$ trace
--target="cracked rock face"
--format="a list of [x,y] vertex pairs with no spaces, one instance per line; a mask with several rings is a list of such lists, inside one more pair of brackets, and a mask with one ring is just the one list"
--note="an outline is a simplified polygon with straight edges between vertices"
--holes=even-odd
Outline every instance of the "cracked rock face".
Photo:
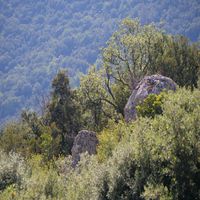
[[96,154],[96,149],[98,142],[98,140],[95,132],[90,131],[86,130],[81,130],[75,138],[72,149],[72,166],[75,167],[79,161],[80,159],[80,154],[86,152],[88,152],[89,155]]
[[153,75],[151,76],[147,76],[142,79],[133,91],[125,107],[124,111],[125,117],[125,121],[128,122],[129,122],[136,119],[137,115],[136,111],[136,107],[138,104],[140,102],[146,98],[149,94],[158,94],[164,90],[173,90],[175,91],[177,86],[175,82],[171,79],[167,77],[160,75]]

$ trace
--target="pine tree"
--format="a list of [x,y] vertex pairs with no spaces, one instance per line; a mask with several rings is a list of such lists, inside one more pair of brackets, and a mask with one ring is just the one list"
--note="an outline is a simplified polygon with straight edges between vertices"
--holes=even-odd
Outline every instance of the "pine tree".
[[48,106],[48,115],[49,122],[50,124],[55,123],[57,128],[59,129],[59,130],[58,134],[57,132],[54,137],[59,134],[61,135],[61,153],[68,154],[69,154],[73,143],[73,140],[77,133],[79,129],[80,124],[79,126],[78,108],[75,101],[74,97],[74,93],[71,89],[69,83],[69,79],[66,71],[61,70],[56,76],[53,80],[52,85],[52,89],[51,98],[50,102]]

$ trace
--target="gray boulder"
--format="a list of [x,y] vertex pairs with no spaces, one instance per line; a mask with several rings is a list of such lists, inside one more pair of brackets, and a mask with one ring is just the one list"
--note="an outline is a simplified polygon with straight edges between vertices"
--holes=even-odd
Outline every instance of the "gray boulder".
[[72,149],[72,166],[75,167],[79,161],[80,159],[80,154],[86,152],[88,152],[89,155],[96,154],[96,149],[98,142],[98,140],[95,132],[90,131],[86,130],[81,130],[75,138]]
[[161,75],[155,74],[157,75],[148,76],[144,77],[139,83],[133,91],[126,105],[124,110],[125,120],[127,122],[129,122],[136,119],[137,115],[136,111],[136,107],[138,104],[140,102],[146,98],[149,94],[158,94],[164,90],[176,90],[177,85],[176,84],[173,80],[167,77]]

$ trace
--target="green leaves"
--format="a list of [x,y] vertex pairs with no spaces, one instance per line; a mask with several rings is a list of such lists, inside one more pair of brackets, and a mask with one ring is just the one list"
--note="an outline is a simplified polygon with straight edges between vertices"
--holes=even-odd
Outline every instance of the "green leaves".
[[137,106],[136,107],[136,108],[138,116],[147,117],[152,117],[152,118],[156,116],[154,115],[161,114],[162,114],[162,110],[161,106],[163,101],[163,96],[164,96],[162,92],[161,94],[158,95],[154,94],[147,95],[149,96],[146,98]]
[[197,82],[198,78],[197,76],[200,65],[199,49],[198,44],[190,44],[189,40],[182,36],[172,36],[165,33],[153,24],[145,25],[141,25],[138,20],[133,20],[128,18],[123,20],[118,31],[114,33],[108,42],[107,47],[102,50],[103,63],[106,73],[109,74],[110,79],[114,82],[119,82],[127,86],[132,89],[134,89],[138,81],[146,75],[149,75],[157,73],[167,76],[173,79],[178,85],[190,87],[192,88],[197,87]]
[[82,106],[83,111],[83,115],[85,122],[85,127],[91,129],[96,130],[100,130],[104,124],[104,119],[105,121],[104,115],[105,109],[103,105],[103,104],[106,98],[107,100],[107,95],[105,90],[103,86],[103,81],[102,77],[101,72],[96,70],[95,66],[89,70],[88,75],[82,76],[80,83],[80,87],[78,91],[79,99],[80,99],[80,103]]
[[[131,124],[125,124],[121,123],[118,127],[111,128],[103,131],[99,138],[100,138],[98,153],[99,158],[104,158],[104,163],[111,162],[110,167],[108,171],[113,173],[117,176],[112,176],[112,185],[108,184],[109,192],[114,192],[115,198],[122,198],[132,199],[128,196],[135,192],[138,196],[134,198],[140,199],[143,192],[143,197],[147,198],[176,199],[194,199],[198,196],[199,186],[198,187],[200,149],[199,147],[200,135],[199,129],[200,121],[199,115],[200,111],[200,102],[198,101],[200,93],[197,89],[193,92],[184,89],[180,89],[176,92],[170,92],[161,94],[162,104],[160,105],[162,109],[162,115],[155,115],[154,118],[140,118],[135,122]],[[135,172],[129,172],[131,166],[122,162],[125,156],[120,157],[119,151],[126,152],[128,147],[132,156],[129,159],[129,163],[135,163]],[[123,176],[122,180],[126,183],[133,183],[134,188],[129,188],[128,191],[119,189],[122,183],[118,185],[119,177]],[[123,163],[122,171],[118,171],[113,172],[114,169],[118,169],[120,161]],[[156,101],[157,95],[153,95],[148,100],[153,104],[150,100]],[[117,143],[118,134],[120,133],[120,138]],[[124,174],[125,171],[130,174]]]
[[48,105],[47,104],[46,115],[45,117],[49,124],[48,123],[49,127],[53,122],[59,130],[57,135],[53,135],[56,137],[61,134],[61,140],[60,149],[61,153],[68,154],[70,153],[74,137],[78,132],[79,129],[81,125],[80,123],[79,106],[76,101],[76,96],[75,92],[70,89],[68,76],[65,71],[60,71],[54,79],[52,83],[52,92],[51,99]]
[[[67,198],[75,200],[84,199],[99,200],[104,199],[108,200],[123,199],[130,200],[135,199],[139,200],[143,199],[184,200],[189,200],[198,199],[199,195],[200,159],[200,132],[199,128],[200,122],[200,91],[196,90],[192,91],[184,89],[179,89],[175,92],[170,92],[150,96],[147,102],[152,106],[161,106],[162,110],[162,115],[156,115],[150,118],[144,117],[140,117],[134,122],[128,124],[121,121],[118,123],[111,121],[98,137],[99,138],[98,155],[89,156],[87,153],[81,156],[81,161],[75,169],[72,169],[70,158],[60,158],[45,165],[40,156],[33,156],[28,162],[31,169],[31,174],[25,174],[23,160],[15,160],[16,155],[11,159],[3,153],[0,154],[0,175],[6,184],[2,193],[0,193],[0,197],[9,198],[13,196],[17,199],[28,198],[47,199],[45,198],[60,199],[65,199]],[[51,152],[55,138],[51,137],[51,131],[56,130],[55,124],[50,127],[43,127],[38,141],[44,153]],[[17,174],[22,182],[16,182],[15,166],[17,166]],[[14,183],[18,184],[22,187],[15,187]],[[163,104],[154,103],[157,101]],[[13,176],[15,179],[8,179]],[[19,167],[20,162],[23,166]]]

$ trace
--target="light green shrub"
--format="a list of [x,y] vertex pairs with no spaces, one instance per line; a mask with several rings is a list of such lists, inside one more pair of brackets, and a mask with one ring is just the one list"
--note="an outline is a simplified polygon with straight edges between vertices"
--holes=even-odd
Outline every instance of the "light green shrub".
[[[107,199],[141,199],[147,182],[151,185],[158,185],[154,188],[149,188],[150,191],[154,192],[158,189],[162,191],[164,188],[157,188],[157,186],[165,185],[168,189],[171,196],[165,195],[165,192],[162,193],[164,199],[170,198],[175,199],[199,199],[199,179],[200,175],[199,171],[200,161],[200,128],[200,92],[197,90],[191,91],[184,89],[179,89],[176,93],[170,92],[164,95],[163,105],[162,106],[163,114],[154,117],[153,119],[149,118],[142,118],[131,124],[121,124],[121,130],[127,132],[122,134],[124,136],[112,151],[112,156],[106,160],[106,163],[112,162],[107,168],[108,173],[107,184],[107,192],[105,196],[110,197]],[[124,152],[129,145],[131,147],[129,152],[133,152],[133,155],[129,157],[130,161],[122,163],[121,167],[122,171],[116,169],[120,168],[120,163],[126,156],[120,156],[119,149]],[[135,171],[129,174],[130,166],[134,166]],[[123,189],[122,189],[125,184],[129,185]],[[111,129],[110,131],[114,133],[115,131]],[[134,192],[135,196],[131,196]],[[127,163],[133,163],[130,165]]]
[[[175,92],[170,92],[164,95],[162,107],[163,113],[152,118],[140,118],[134,122],[128,124],[121,122],[117,125],[111,124],[103,133],[105,138],[101,139],[97,156],[82,155],[81,160],[75,170],[71,166],[71,160],[68,158],[60,158],[54,163],[47,163],[43,166],[42,156],[35,156],[27,162],[32,169],[30,174],[23,173],[23,178],[19,188],[12,185],[6,187],[0,194],[0,199],[39,199],[100,200],[147,200],[151,199],[172,200],[195,200],[200,198],[199,190],[200,164],[200,91],[196,90],[192,92],[184,89],[180,89]],[[99,154],[103,159],[99,163]],[[111,149],[108,145],[111,144]]]
[[150,185],[145,186],[144,192],[142,196],[146,199],[144,200],[172,200],[172,197],[167,188],[162,185],[154,185],[148,184]]
[[161,107],[163,99],[163,93],[158,94],[160,95],[155,94],[151,94],[146,97],[140,104],[136,106],[136,108],[138,116],[147,117],[152,117],[152,118],[156,116],[154,115],[161,114],[162,114],[162,109]]

